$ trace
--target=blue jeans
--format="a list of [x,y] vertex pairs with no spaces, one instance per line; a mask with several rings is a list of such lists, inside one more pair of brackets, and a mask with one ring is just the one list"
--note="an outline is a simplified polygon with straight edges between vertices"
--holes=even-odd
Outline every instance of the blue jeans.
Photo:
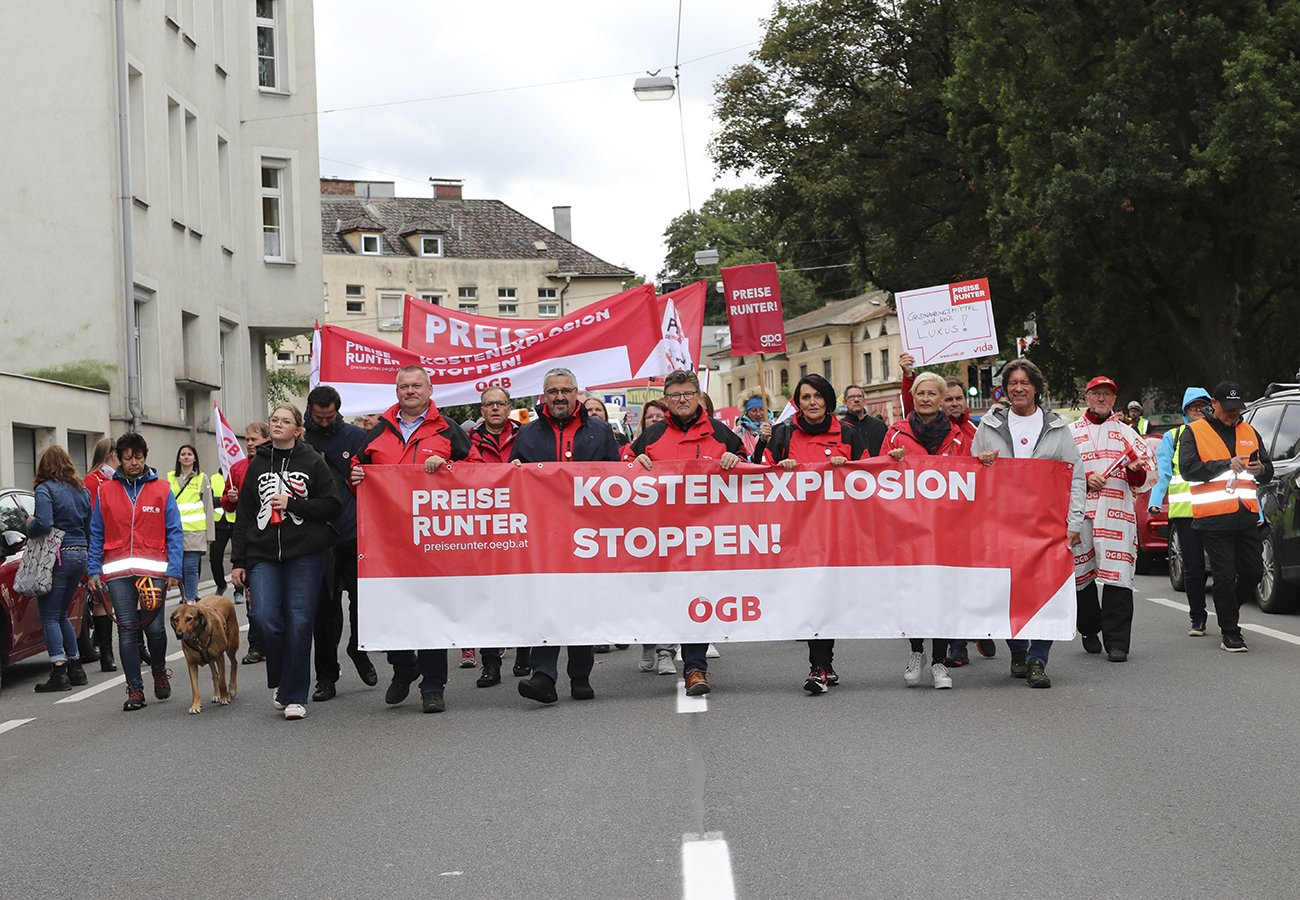
[[[577,678],[589,678],[594,665],[594,651],[592,646],[569,646],[566,671],[570,680]],[[554,682],[558,678],[558,659],[561,647],[557,645],[532,647],[530,658],[533,672],[541,672],[549,676]]]
[[249,590],[257,606],[261,651],[265,654],[268,687],[278,690],[278,701],[284,704],[307,704],[311,677],[311,648],[318,602],[327,554],[322,551],[280,562],[258,561],[248,570]]
[[205,556],[205,552],[185,550],[183,556],[182,581],[182,597],[185,602],[194,602],[198,597],[198,588],[202,562]]
[[680,648],[683,661],[683,675],[693,671],[699,671],[707,673],[708,665],[706,656],[708,643],[683,643]]
[[[127,575],[106,582],[118,624],[119,657],[126,682],[140,691],[144,689],[140,666],[141,631],[137,627],[139,620],[139,600],[135,582],[137,576]],[[143,637],[147,642],[152,661],[152,671],[156,676],[165,672],[167,639],[165,626],[166,616],[165,607],[155,611],[143,630]],[[151,578],[154,585],[161,590],[165,588],[165,578]]]
[[421,694],[445,691],[448,673],[448,651],[444,649],[422,649],[418,651],[411,650],[387,651],[387,660],[395,669],[418,670],[421,676],[419,688]]
[[1026,662],[1037,660],[1046,665],[1053,641],[1047,640],[1035,640],[1031,642],[1027,640],[1017,639],[1011,639],[1006,642],[1009,650],[1014,654],[1026,653]]
[[87,551],[85,547],[62,547],[54,568],[51,591],[37,599],[46,648],[52,663],[56,663],[79,660],[77,637],[67,613],[81,579],[87,569]]

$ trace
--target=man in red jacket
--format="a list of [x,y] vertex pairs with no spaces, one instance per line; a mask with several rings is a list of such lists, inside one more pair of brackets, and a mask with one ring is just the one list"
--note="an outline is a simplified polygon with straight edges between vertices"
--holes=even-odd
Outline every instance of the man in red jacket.
[[[388,465],[421,465],[427,473],[435,472],[449,461],[483,461],[463,430],[443,417],[432,400],[432,388],[428,373],[418,365],[400,369],[396,378],[397,403],[381,415],[362,452],[352,458],[351,484],[355,489],[366,476],[365,464]],[[395,673],[385,695],[385,703],[398,705],[408,696],[411,684],[419,677],[423,713],[436,713],[446,711],[444,694],[448,668],[446,649],[390,650],[387,655]]]
[[[669,407],[669,415],[665,420],[646,429],[633,444],[636,461],[649,471],[655,460],[717,459],[722,469],[731,469],[740,462],[744,447],[741,438],[720,422],[709,417],[704,407],[697,375],[690,370],[677,370],[664,377],[664,398]],[[707,694],[710,690],[707,674],[707,643],[683,643],[681,647],[686,693],[692,696]]]

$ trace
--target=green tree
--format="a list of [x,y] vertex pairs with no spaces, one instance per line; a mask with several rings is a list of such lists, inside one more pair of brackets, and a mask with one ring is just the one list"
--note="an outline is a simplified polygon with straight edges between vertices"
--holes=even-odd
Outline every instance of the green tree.
[[[268,409],[282,403],[295,403],[306,396],[309,388],[309,377],[290,368],[269,367],[266,374],[267,399]],[[273,355],[279,352],[284,342],[280,339],[271,339],[266,341],[266,348]]]

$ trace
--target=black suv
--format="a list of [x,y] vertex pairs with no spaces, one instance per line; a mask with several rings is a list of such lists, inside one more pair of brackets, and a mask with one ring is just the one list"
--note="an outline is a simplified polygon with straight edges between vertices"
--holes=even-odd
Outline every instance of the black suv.
[[1272,481],[1260,487],[1259,500],[1264,517],[1263,546],[1264,575],[1256,593],[1260,609],[1268,613],[1283,613],[1295,610],[1300,600],[1300,384],[1270,384],[1262,398],[1249,405],[1244,417],[1258,432],[1274,463],[1275,473]]

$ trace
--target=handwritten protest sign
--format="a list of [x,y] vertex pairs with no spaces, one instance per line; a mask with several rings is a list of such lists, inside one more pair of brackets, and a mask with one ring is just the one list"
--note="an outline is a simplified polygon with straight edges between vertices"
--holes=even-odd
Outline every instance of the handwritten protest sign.
[[904,348],[913,355],[917,366],[940,362],[996,355],[999,349],[987,278],[900,292],[895,297],[897,314],[901,327]]

